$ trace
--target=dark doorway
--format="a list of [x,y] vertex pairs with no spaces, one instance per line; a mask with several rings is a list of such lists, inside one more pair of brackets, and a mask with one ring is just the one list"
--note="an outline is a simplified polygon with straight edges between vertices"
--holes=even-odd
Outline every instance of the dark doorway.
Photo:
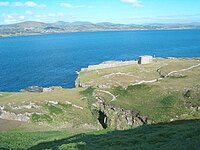
[[98,119],[103,128],[106,129],[107,127],[107,117],[105,113],[101,111],[99,111],[99,115]]

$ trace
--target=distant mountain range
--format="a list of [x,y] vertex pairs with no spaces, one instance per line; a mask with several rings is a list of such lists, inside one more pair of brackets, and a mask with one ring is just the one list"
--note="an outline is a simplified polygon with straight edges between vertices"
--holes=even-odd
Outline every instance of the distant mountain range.
[[141,24],[143,25],[135,24],[119,24],[107,22],[96,23],[88,22],[83,22],[79,21],[73,22],[68,22],[60,21],[53,23],[47,23],[32,21],[25,21],[27,22],[15,23],[17,24],[4,25],[0,25],[0,37],[11,36],[29,35],[42,34],[53,33],[74,32],[79,32],[90,31],[88,32],[95,31],[105,31],[126,30],[164,30],[185,29],[200,29],[200,23],[188,23],[180,24],[182,23],[164,24],[157,23],[151,24]]

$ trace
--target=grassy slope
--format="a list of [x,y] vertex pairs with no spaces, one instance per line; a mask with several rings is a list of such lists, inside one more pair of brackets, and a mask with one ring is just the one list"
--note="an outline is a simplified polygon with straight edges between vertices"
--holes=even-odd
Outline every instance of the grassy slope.
[[149,125],[140,127],[133,129],[122,131],[101,130],[101,131],[82,134],[72,136],[68,133],[64,132],[48,132],[26,133],[11,132],[5,133],[0,133],[0,149],[28,149],[32,150],[45,149],[57,149],[61,150],[74,149],[127,149],[191,149],[195,150],[200,148],[200,120],[189,120],[187,121],[177,121],[169,123],[161,124]]
[[[199,64],[200,62],[199,60],[191,59],[156,59],[153,64],[142,65],[138,65],[138,64],[112,68],[103,69],[88,71],[81,71],[77,80],[78,81],[83,84],[86,85],[96,86],[100,84],[101,85],[107,85],[114,86],[118,85],[121,86],[126,86],[141,80],[151,80],[157,78],[159,78],[159,74],[157,73],[157,69],[161,68],[162,72],[167,73],[171,71],[178,70],[190,67],[191,66],[197,64]],[[122,73],[120,74],[114,75],[116,74],[114,73]]]
[[[136,149],[152,149],[164,147],[166,149],[171,149],[170,145],[174,145],[174,149],[189,149],[187,148],[197,149],[199,139],[200,125],[199,121],[168,123],[170,124],[144,126],[133,130],[121,131],[112,131],[106,130],[87,134],[77,135],[69,138],[69,132],[46,132],[24,133],[20,131],[42,131],[59,130],[65,128],[80,132],[86,130],[81,126],[86,123],[91,124],[95,123],[94,119],[88,107],[88,102],[83,98],[91,95],[91,90],[82,92],[85,89],[79,88],[73,89],[56,89],[55,91],[44,93],[0,93],[0,106],[5,105],[9,111],[18,113],[29,112],[38,112],[49,116],[35,116],[31,120],[36,122],[23,125],[10,132],[0,133],[0,147],[17,149],[32,147],[32,149],[50,148],[61,149],[75,148],[98,149],[114,149],[125,148],[130,149],[134,147]],[[143,80],[151,80],[159,77],[157,71],[158,67],[165,74],[175,70],[185,69],[193,65],[200,64],[199,60],[189,59],[157,59],[154,64],[144,65],[129,65],[131,66],[104,69],[96,71],[80,72],[79,79],[82,83],[94,85],[94,87],[99,84],[107,84],[113,87],[109,89],[101,89],[112,93],[117,97],[115,101],[111,101],[113,97],[108,94],[97,91],[97,86],[95,92],[106,100],[107,103],[120,107],[139,111],[142,116],[147,116],[155,122],[168,122],[172,119],[176,120],[189,119],[200,119],[200,111],[194,111],[190,104],[200,106],[200,67],[179,73],[184,77],[178,77],[166,78],[160,81],[153,83],[144,84],[133,86],[130,84]],[[16,105],[20,105],[31,101],[42,107],[35,109],[24,109],[16,110],[9,108],[8,103]],[[74,104],[83,107],[83,110],[70,106],[66,105],[68,101]],[[184,97],[184,93],[187,88],[191,91],[188,98]],[[48,101],[55,101],[60,103],[57,105],[48,104]],[[39,125],[39,123],[42,118],[43,125]],[[50,122],[48,122],[48,117],[51,117]],[[53,140],[58,138],[58,142]],[[112,73],[121,73],[116,75]],[[66,122],[73,124],[67,124]],[[80,130],[75,128],[81,128]],[[45,142],[42,144],[38,143]]]
[[[159,74],[156,69],[161,69],[162,74],[166,75],[172,71],[184,69],[200,63],[199,59],[156,59],[153,64],[143,65],[132,65],[124,67],[111,68],[91,71],[86,71],[80,72],[79,79],[84,84],[92,83],[93,87],[99,84],[111,84],[113,88],[103,89],[102,90],[111,92],[115,97],[116,95],[116,100],[112,101],[112,96],[104,92],[101,92],[96,90],[96,94],[104,98],[107,102],[114,106],[138,111],[141,115],[146,116],[155,122],[163,122],[172,120],[185,119],[200,118],[200,112],[190,108],[190,104],[196,106],[200,106],[200,66],[197,67],[190,70],[184,71],[178,73],[182,77],[172,77],[166,78],[157,82],[138,85],[133,86],[134,83],[144,80],[151,80],[159,78]],[[189,89],[191,92],[188,98],[184,97],[184,92]],[[121,73],[123,74],[113,75],[113,72],[117,73]],[[129,77],[126,76],[128,72]],[[118,86],[120,82],[121,86]]]
[[[39,130],[53,130],[61,128],[72,128],[76,127],[77,128],[82,127],[85,123],[89,124],[93,124],[94,122],[92,115],[89,109],[86,101],[81,100],[82,96],[78,93],[84,89],[80,89],[76,88],[77,89],[57,89],[53,91],[49,92],[41,93],[20,93],[22,92],[14,93],[1,93],[0,100],[0,106],[5,106],[7,111],[17,113],[22,113],[22,114],[26,112],[33,113],[42,113],[40,114],[33,114],[31,118],[32,122],[32,123],[27,124],[23,124],[21,127],[22,130],[30,131]],[[36,108],[26,109],[28,108],[14,109],[9,106],[9,102],[12,106],[22,106],[26,104],[29,104],[29,102],[35,103],[40,108]],[[49,103],[49,101],[58,102],[58,104],[53,104]],[[84,108],[82,109],[73,106],[74,105]],[[2,124],[3,120],[0,120],[1,125]],[[68,104],[69,102],[73,104]],[[7,124],[5,123],[5,125],[9,125]]]

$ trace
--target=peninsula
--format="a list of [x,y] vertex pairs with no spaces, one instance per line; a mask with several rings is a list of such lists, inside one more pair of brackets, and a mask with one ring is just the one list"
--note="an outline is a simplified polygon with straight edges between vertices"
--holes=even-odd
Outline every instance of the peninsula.
[[[71,134],[91,131],[95,131],[95,134],[102,134],[99,139],[111,137],[116,143],[117,139],[113,138],[114,135],[123,135],[127,138],[121,140],[122,144],[125,139],[129,139],[134,140],[130,137],[145,139],[136,143],[139,147],[146,146],[141,143],[147,143],[151,138],[147,137],[149,132],[160,135],[162,133],[162,138],[167,137],[164,141],[168,145],[170,142],[168,138],[175,140],[182,134],[186,137],[190,134],[199,130],[200,108],[200,104],[199,100],[200,96],[200,58],[153,58],[149,56],[140,57],[139,61],[129,61],[121,62],[111,61],[83,69],[79,73],[76,83],[77,87],[72,89],[66,89],[59,87],[46,88],[43,90],[38,87],[33,87],[21,92],[12,93],[6,92],[0,92],[0,130],[9,132],[0,134],[1,139],[0,144],[2,148],[16,148],[16,145],[7,142],[7,138],[11,138],[21,134],[28,139],[32,140],[33,143],[26,142],[19,140],[20,143],[17,147],[22,150],[25,147],[31,147],[37,149],[42,145],[36,143],[45,142],[46,139],[50,142],[42,144],[43,148],[48,148],[50,143],[59,147],[81,146],[81,140],[84,146],[88,142],[78,135],[76,140],[73,144],[70,142],[72,137],[68,139]],[[84,136],[88,141],[92,142],[95,137],[90,133]],[[195,134],[192,141],[197,142],[200,136]],[[34,131],[33,136],[25,136],[26,131],[30,132]],[[58,130],[58,132],[47,132],[41,136],[41,131],[53,131]],[[17,131],[14,136],[11,131]],[[167,135],[173,131],[173,136]],[[39,91],[32,92],[33,88]],[[52,139],[51,135],[59,140]],[[178,140],[180,145],[185,144]],[[127,130],[128,131],[113,131],[116,130]],[[32,138],[36,136],[39,137],[34,140]],[[158,144],[160,141],[153,139]],[[100,144],[95,146],[99,148]],[[149,147],[153,144],[147,144]],[[60,134],[67,132],[67,134]]]

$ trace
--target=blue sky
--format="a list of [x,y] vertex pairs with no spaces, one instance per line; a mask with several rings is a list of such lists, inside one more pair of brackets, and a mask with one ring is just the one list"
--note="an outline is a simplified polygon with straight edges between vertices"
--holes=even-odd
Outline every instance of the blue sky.
[[102,22],[124,23],[127,24],[160,23],[181,23],[200,22],[200,0],[29,0],[0,0],[0,24],[9,24],[24,21],[36,21],[49,22],[64,21],[68,22],[79,21]]

